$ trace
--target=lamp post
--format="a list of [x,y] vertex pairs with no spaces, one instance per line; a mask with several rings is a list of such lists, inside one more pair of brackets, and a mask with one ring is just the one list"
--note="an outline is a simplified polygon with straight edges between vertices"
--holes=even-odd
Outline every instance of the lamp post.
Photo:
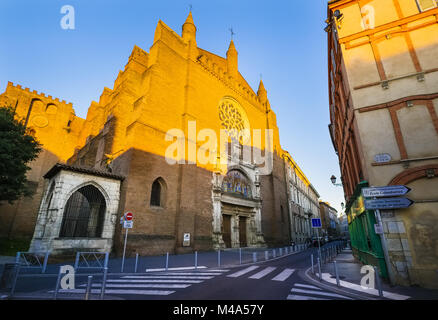
[[332,183],[334,186],[338,186],[342,187],[344,185],[341,183],[337,184],[336,181],[337,179],[333,174],[330,179]]

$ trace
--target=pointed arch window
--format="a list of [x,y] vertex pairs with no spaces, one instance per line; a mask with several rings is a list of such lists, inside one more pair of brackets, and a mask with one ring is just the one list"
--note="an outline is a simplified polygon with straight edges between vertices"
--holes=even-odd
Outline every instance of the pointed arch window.
[[70,237],[74,238],[79,237],[91,237],[89,238],[101,237],[106,209],[106,202],[101,192],[95,187],[90,184],[79,189],[72,194],[65,205],[63,220],[61,228],[60,237]]
[[163,179],[162,178],[158,178],[152,183],[150,202],[150,206],[155,207],[164,207],[165,198],[166,192],[166,185]]

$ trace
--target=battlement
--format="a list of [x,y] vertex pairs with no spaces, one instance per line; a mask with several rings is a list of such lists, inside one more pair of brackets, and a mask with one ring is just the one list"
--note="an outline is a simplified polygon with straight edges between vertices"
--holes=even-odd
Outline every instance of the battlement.
[[251,102],[257,104],[259,107],[263,105],[260,101],[258,96],[254,93],[252,89],[241,83],[220,67],[209,58],[205,55],[198,56],[197,62],[207,71],[221,81],[226,85],[245,98]]
[[42,99],[47,100],[47,99],[60,104],[65,104],[65,105],[73,107],[73,104],[64,100],[60,100],[60,99],[56,97],[54,99],[51,95],[47,95],[44,93],[43,92],[39,93],[35,90],[30,91],[30,89],[26,87],[24,88],[19,84],[15,84],[15,85],[11,82],[9,81],[7,85],[7,89],[12,87],[29,93]]

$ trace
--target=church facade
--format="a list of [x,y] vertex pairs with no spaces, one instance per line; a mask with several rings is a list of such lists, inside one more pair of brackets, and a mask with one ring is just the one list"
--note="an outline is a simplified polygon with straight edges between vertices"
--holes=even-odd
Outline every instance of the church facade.
[[232,40],[225,58],[199,48],[196,41],[196,27],[190,13],[182,28],[182,37],[162,22],[158,21],[153,44],[148,52],[135,46],[124,69],[120,71],[112,89],[104,88],[99,102],[91,102],[86,119],[75,116],[72,104],[10,83],[0,98],[0,106],[11,106],[43,146],[41,155],[31,165],[28,180],[35,193],[32,198],[24,198],[13,204],[0,204],[0,237],[31,237],[30,251],[50,251],[54,254],[69,254],[78,250],[121,251],[124,233],[120,220],[126,212],[133,212],[134,227],[129,232],[127,254],[161,254],[167,252],[177,253],[226,248],[275,246],[306,242],[313,235],[309,219],[319,216],[318,193],[289,154],[281,148],[276,118],[261,80],[256,93],[238,71],[238,53]]

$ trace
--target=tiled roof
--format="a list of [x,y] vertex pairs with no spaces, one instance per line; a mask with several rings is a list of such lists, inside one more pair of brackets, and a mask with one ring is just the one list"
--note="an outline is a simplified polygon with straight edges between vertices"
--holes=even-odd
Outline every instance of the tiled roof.
[[49,179],[56,175],[59,171],[63,170],[82,173],[98,176],[104,177],[117,180],[124,180],[125,177],[107,172],[84,167],[74,166],[58,163],[57,163],[43,176],[44,178]]

